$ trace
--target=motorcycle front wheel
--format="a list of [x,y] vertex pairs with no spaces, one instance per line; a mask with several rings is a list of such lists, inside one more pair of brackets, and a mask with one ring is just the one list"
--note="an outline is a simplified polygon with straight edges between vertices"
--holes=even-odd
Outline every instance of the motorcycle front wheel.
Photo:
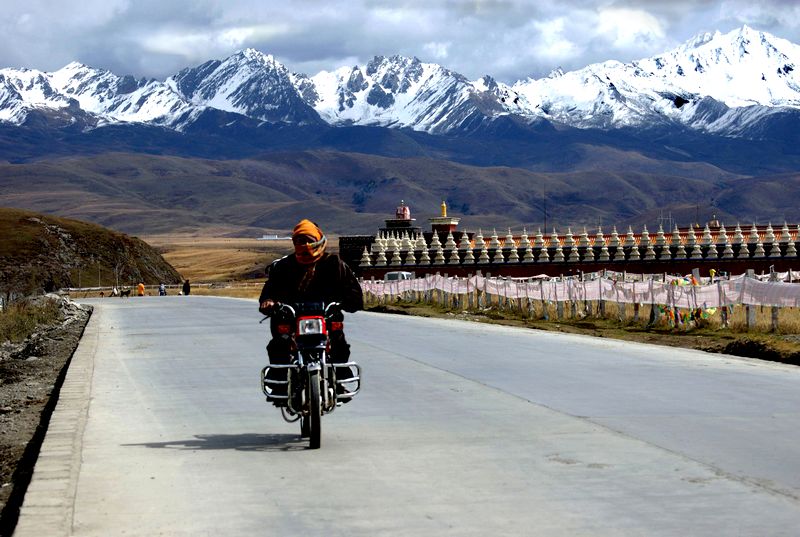
[[307,423],[311,449],[318,449],[321,444],[321,412],[320,381],[320,371],[311,371],[308,375],[307,391],[309,407],[309,414],[306,419]]

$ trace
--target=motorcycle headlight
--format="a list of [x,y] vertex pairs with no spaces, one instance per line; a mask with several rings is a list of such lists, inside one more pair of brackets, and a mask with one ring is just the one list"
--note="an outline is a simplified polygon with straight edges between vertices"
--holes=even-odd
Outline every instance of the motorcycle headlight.
[[298,328],[297,335],[316,335],[325,334],[325,326],[324,319],[320,317],[316,317],[312,318],[306,318],[298,320]]

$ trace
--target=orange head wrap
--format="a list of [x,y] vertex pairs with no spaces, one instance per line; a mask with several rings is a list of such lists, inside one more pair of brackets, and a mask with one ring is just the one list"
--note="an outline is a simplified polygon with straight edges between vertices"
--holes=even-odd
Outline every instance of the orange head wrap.
[[293,241],[297,236],[308,236],[314,238],[313,242],[301,244],[295,242],[294,245],[296,257],[301,264],[312,264],[321,258],[326,247],[327,239],[319,227],[309,220],[305,219],[299,222],[294,228],[292,234]]

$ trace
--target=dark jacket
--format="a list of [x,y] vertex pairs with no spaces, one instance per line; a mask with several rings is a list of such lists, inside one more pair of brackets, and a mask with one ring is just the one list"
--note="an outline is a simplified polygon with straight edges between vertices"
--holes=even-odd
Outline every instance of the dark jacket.
[[296,259],[294,253],[272,263],[267,269],[267,280],[260,295],[259,304],[268,299],[278,302],[290,304],[301,302],[340,302],[344,311],[353,312],[363,309],[363,297],[361,287],[351,269],[336,254],[325,254],[315,265],[313,276],[304,291],[299,289],[302,280],[309,266],[300,264]]

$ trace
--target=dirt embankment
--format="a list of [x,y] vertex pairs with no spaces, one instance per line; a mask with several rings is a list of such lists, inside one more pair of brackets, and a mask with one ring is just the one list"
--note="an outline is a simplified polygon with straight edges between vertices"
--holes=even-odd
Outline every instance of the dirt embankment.
[[14,530],[23,498],[31,477],[67,365],[78,343],[91,314],[91,308],[82,306],[55,295],[48,295],[37,300],[59,300],[60,312],[57,322],[37,327],[33,334],[20,343],[4,342],[0,347],[0,509],[0,536],[10,536]]
[[67,287],[127,285],[131,286],[141,282],[146,284],[179,283],[182,277],[156,250],[142,240],[93,224],[16,209],[0,208],[0,269],[0,293],[8,297],[25,296]]

